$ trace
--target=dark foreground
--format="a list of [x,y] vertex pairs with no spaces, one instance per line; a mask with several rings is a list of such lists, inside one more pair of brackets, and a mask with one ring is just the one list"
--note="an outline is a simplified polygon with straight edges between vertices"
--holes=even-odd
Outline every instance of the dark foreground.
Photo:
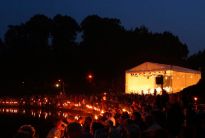
[[48,132],[51,128],[53,124],[52,125],[52,121],[49,119],[46,120],[42,118],[35,118],[31,116],[27,116],[18,114],[0,114],[0,123],[1,135],[0,137],[5,138],[12,138],[20,126],[26,124],[31,124],[35,127],[38,134],[39,134],[39,138],[45,138]]

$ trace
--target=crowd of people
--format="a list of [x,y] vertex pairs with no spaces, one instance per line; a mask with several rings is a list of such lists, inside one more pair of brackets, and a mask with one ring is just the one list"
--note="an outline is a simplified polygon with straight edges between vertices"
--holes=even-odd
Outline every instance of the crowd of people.
[[[78,119],[70,118],[58,118],[54,121],[54,125],[48,133],[46,138],[205,138],[205,112],[198,110],[194,110],[192,102],[187,102],[187,100],[175,94],[171,95],[165,93],[161,95],[129,95],[107,96],[107,99],[102,99],[103,108],[105,111],[103,114],[98,116],[98,118],[94,118],[94,116],[90,116],[82,117]],[[30,125],[25,125],[20,127],[14,137],[17,138],[23,137],[24,138],[38,138],[38,134],[34,127]],[[119,104],[117,107],[117,102],[127,108],[127,110],[122,110]],[[93,103],[93,98],[91,100]],[[113,106],[114,103],[116,106]]]

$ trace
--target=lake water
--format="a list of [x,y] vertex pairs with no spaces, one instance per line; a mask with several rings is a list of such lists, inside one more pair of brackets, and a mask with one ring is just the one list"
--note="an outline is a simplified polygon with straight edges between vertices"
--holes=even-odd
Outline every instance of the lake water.
[[39,109],[29,109],[9,108],[0,108],[0,127],[1,131],[0,137],[7,138],[12,138],[20,126],[25,124],[29,124],[35,127],[38,134],[39,134],[39,138],[45,138],[48,133],[48,132],[53,126],[53,119],[61,116],[66,117],[77,115],[78,115],[81,113],[78,111],[47,111]]

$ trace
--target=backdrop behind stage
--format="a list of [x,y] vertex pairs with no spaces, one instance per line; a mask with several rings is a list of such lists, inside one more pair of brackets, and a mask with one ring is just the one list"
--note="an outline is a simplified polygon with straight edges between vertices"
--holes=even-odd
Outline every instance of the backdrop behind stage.
[[148,94],[153,94],[155,90],[159,95],[161,92],[161,87],[169,93],[175,93],[180,91],[189,86],[191,86],[197,83],[201,78],[201,72],[199,71],[194,70],[182,67],[171,65],[162,64],[156,63],[147,62],[140,64],[140,65],[126,71],[125,76],[125,92],[127,93]]

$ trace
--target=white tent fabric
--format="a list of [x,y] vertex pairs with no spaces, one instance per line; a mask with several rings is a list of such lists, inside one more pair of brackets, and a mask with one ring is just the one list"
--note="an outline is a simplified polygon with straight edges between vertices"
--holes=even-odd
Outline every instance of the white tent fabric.
[[182,67],[178,66],[170,65],[155,63],[150,62],[146,62],[144,63],[143,63],[133,68],[126,71],[127,72],[139,72],[152,71],[156,71],[154,70],[159,71],[168,70],[172,70],[180,72],[184,72],[195,73],[200,73],[200,71],[198,71]]
[[126,71],[125,78],[126,78],[125,83],[125,92],[127,93],[150,94],[148,93],[153,94],[156,89],[159,94],[161,90],[161,85],[156,84],[156,78],[159,74],[163,76],[163,89],[171,93],[172,92],[173,93],[178,92],[189,86],[196,84],[201,79],[201,75],[200,71],[198,71],[178,66],[162,64],[156,63],[146,62],[144,63],[139,65]]

